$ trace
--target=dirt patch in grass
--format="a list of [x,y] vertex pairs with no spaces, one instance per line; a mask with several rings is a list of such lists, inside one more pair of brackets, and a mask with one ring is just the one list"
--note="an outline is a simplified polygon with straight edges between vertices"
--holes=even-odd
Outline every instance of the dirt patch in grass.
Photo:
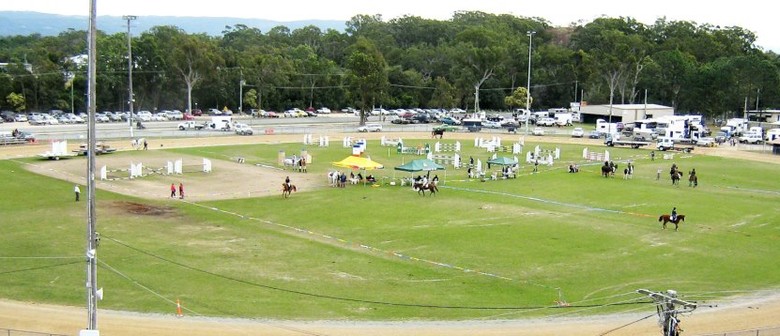
[[163,207],[155,206],[133,202],[119,201],[113,203],[113,206],[119,209],[124,211],[135,215],[158,216],[164,216],[171,215],[174,211],[174,209],[169,207]]

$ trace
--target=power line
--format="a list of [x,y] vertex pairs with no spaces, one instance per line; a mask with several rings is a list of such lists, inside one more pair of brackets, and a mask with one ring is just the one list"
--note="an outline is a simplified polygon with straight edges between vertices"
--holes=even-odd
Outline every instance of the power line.
[[645,304],[648,302],[622,302],[610,304],[577,305],[563,306],[554,305],[546,306],[469,306],[447,305],[423,304],[404,303],[362,299],[313,293],[267,285],[233,277],[216,273],[169,259],[141,249],[137,248],[113,238],[103,235],[103,238],[110,240],[120,245],[137,252],[166,262],[186,269],[231,281],[251,286],[293,294],[323,299],[381,305],[401,307],[424,308],[449,309],[478,310],[527,310],[551,308],[583,308],[641,304]]
[[82,261],[72,261],[74,262],[70,262],[58,264],[44,266],[34,267],[22,269],[12,270],[0,272],[0,275],[16,273],[31,271],[47,269],[54,268],[62,266],[66,266],[76,264],[82,263]]

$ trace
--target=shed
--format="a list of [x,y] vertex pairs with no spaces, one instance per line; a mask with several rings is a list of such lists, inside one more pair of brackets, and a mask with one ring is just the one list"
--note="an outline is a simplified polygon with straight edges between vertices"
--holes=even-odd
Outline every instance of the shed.
[[637,120],[652,118],[658,118],[664,116],[674,116],[674,111],[673,107],[655,104],[613,104],[610,110],[610,104],[603,105],[587,105],[581,107],[581,121],[587,123],[595,123],[597,119],[602,119],[609,120],[611,109],[612,123],[616,122],[631,123]]

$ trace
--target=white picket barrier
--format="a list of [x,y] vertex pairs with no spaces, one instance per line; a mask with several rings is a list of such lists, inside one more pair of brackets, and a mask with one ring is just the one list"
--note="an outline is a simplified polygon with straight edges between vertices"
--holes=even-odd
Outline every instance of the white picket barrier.
[[383,146],[393,147],[397,147],[399,143],[403,145],[403,140],[400,138],[391,139],[384,136],[383,135],[380,139],[380,145]]
[[353,145],[352,141],[352,137],[344,137],[343,140],[343,147],[346,148],[351,148]]
[[460,152],[461,150],[461,144],[458,140],[453,144],[443,144],[437,141],[434,145],[434,152],[438,153],[441,152]]
[[320,136],[319,139],[319,147],[329,147],[329,137],[327,136]]
[[438,164],[448,166],[446,165],[451,165],[457,169],[461,168],[462,164],[461,163],[461,159],[460,155],[456,153],[452,155],[436,154],[429,152],[427,156],[428,159],[433,161]]
[[311,145],[313,144],[312,139],[312,134],[308,133],[306,134],[304,134],[303,140],[303,144],[306,145]]
[[212,164],[211,160],[204,158],[203,159],[203,172],[204,172],[208,173],[212,171]]
[[132,178],[143,177],[143,165],[144,164],[140,163],[135,164],[131,162],[130,167],[130,176],[131,180]]
[[608,150],[605,150],[603,153],[599,152],[592,152],[587,149],[589,148],[584,148],[583,150],[583,154],[582,158],[587,160],[590,161],[596,161],[601,162],[610,161],[610,155]]

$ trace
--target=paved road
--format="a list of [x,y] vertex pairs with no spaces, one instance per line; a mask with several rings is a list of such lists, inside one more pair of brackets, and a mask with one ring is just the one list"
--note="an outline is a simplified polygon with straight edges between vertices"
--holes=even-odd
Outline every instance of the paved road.
[[[312,118],[285,118],[271,119],[251,118],[246,116],[234,117],[234,121],[245,123],[251,126],[257,134],[265,134],[269,133],[278,134],[322,132],[354,132],[358,124],[358,118],[354,116],[341,114],[333,114]],[[150,138],[173,137],[208,137],[232,135],[232,132],[227,132],[206,130],[198,131],[194,130],[182,131],[178,130],[177,126],[180,121],[160,121],[156,122],[147,122],[143,124],[146,128],[142,130],[132,127],[132,137],[131,128],[127,123],[100,123],[96,124],[97,139],[120,139],[145,137]],[[24,123],[0,123],[0,130],[9,132],[15,129],[31,132],[40,140],[63,139],[67,140],[80,139],[86,139],[87,131],[87,124],[79,124],[35,126]],[[414,131],[430,131],[432,125],[395,125],[383,121],[385,131],[401,132]],[[210,117],[199,117],[195,120],[200,123],[210,120]],[[369,122],[377,122],[376,117],[370,117]]]

